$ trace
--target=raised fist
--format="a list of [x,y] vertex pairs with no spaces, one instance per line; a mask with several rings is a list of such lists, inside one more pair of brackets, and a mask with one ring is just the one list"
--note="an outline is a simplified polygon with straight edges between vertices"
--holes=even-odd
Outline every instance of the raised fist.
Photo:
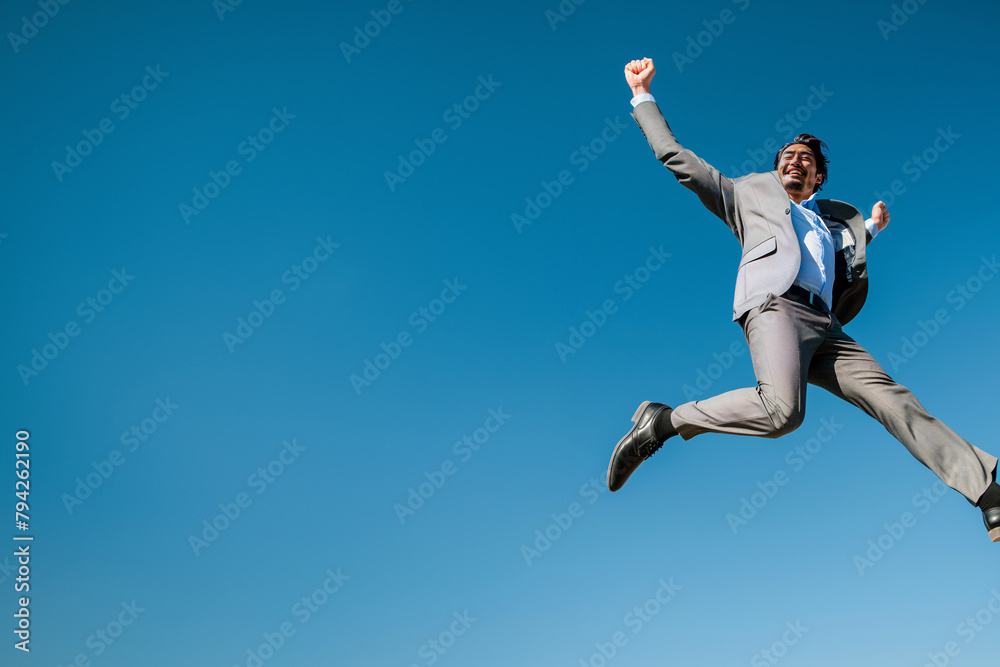
[[649,84],[655,73],[655,68],[652,59],[648,58],[644,58],[641,60],[634,60],[628,63],[625,67],[625,74],[626,80],[634,95],[642,93],[649,93]]
[[887,208],[883,201],[879,201],[873,206],[871,218],[875,223],[879,231],[881,231],[888,225],[890,218]]

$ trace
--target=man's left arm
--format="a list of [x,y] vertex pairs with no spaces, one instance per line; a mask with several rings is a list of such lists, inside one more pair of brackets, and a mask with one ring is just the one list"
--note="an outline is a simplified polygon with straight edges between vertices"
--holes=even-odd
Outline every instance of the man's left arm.
[[866,245],[872,241],[878,233],[888,225],[890,218],[886,205],[883,201],[879,201],[873,207],[871,217],[865,221],[865,225],[868,232],[868,237],[866,241]]

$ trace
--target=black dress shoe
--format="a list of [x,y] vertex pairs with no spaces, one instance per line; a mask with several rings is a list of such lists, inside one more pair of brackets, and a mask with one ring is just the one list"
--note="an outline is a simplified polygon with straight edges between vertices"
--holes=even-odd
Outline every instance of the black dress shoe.
[[990,537],[993,542],[1000,542],[1000,506],[983,510],[983,518]]
[[629,477],[643,461],[653,454],[662,446],[663,442],[657,439],[654,427],[655,418],[663,410],[671,410],[667,405],[646,401],[639,406],[632,419],[634,425],[629,431],[616,445],[609,466],[607,477],[608,488],[613,492],[621,488]]

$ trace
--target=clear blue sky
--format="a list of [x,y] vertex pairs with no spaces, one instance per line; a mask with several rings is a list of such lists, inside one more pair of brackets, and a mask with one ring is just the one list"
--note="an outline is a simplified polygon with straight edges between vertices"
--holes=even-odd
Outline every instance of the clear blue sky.
[[[997,455],[996,397],[1000,235],[995,207],[1000,9],[986,1],[793,3],[719,0],[711,3],[429,2],[15,2],[0,5],[0,198],[0,274],[3,477],[0,588],[4,665],[530,666],[758,665],[995,665],[1000,629],[1000,546],[988,542],[979,511],[937,481],[872,419],[814,387],[803,426],[779,441],[708,435],[669,443],[614,496],[603,487],[610,452],[643,399],[672,404],[755,383],[740,329],[729,320],[739,244],[655,159],[633,119],[622,67],[634,57],[655,59],[654,95],[680,141],[728,175],[771,169],[771,147],[799,129],[821,136],[832,150],[827,195],[869,211],[883,197],[893,220],[869,249],[870,297],[849,331],[936,415],[972,442]],[[15,450],[17,429],[30,430],[30,656],[14,649]]]

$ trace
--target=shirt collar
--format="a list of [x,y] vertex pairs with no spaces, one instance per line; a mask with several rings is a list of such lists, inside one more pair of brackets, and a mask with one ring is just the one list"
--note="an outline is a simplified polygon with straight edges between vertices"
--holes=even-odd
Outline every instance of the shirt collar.
[[817,215],[821,215],[818,205],[815,200],[816,193],[814,192],[810,197],[802,201],[799,205],[817,214]]

